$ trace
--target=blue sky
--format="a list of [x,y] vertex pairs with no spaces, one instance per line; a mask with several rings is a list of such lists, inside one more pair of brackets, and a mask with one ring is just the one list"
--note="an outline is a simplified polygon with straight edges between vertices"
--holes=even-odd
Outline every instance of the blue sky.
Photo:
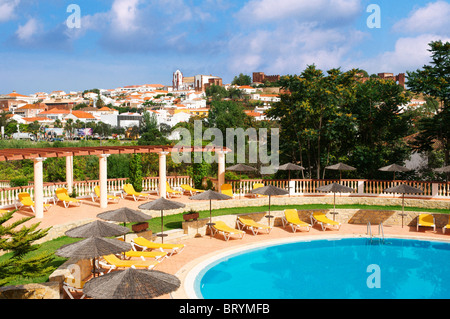
[[[340,66],[343,70],[362,68],[370,73],[387,72],[399,73],[420,68],[429,62],[428,42],[435,40],[450,41],[450,1],[370,0],[198,0],[111,0],[78,0],[0,0],[0,94],[9,93],[13,90],[23,94],[56,90],[77,91],[92,88],[110,88],[138,84],[171,84],[172,73],[179,68],[186,77],[198,74],[210,74],[222,77],[225,83],[230,83],[235,75],[242,73],[250,75],[256,71],[268,74],[299,74],[307,65],[314,64],[324,70]],[[366,21],[371,14],[367,9],[370,4],[379,5],[381,28],[369,28]],[[67,20],[73,12],[66,12],[70,3],[80,7],[80,28],[68,28]]]

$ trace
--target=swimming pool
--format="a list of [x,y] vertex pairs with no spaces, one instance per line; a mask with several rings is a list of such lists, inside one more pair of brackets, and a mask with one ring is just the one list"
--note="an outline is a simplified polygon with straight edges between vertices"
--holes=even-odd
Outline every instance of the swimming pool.
[[194,279],[194,292],[198,298],[213,299],[233,298],[238,299],[400,299],[433,299],[450,298],[450,243],[445,242],[392,238],[386,238],[384,245],[377,242],[372,243],[366,238],[342,238],[344,239],[302,241],[257,248],[233,254],[217,260],[203,268]]

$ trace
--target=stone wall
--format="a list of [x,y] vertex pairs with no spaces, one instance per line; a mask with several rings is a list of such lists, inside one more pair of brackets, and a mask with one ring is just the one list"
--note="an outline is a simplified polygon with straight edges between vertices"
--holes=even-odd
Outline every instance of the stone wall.
[[[347,204],[369,205],[390,206],[402,206],[402,197],[371,197],[349,196],[342,196],[336,195],[336,205]],[[314,196],[302,197],[297,196],[293,197],[271,197],[271,205],[296,205],[319,204],[329,204],[333,205],[333,196]],[[237,207],[263,206],[269,203],[268,197],[255,199],[242,196],[242,198],[237,197],[231,200],[212,201],[212,209],[230,208]],[[429,200],[408,198],[404,200],[404,207],[434,208],[441,209],[446,209],[450,211],[450,200]],[[164,211],[165,215],[177,214],[191,210],[210,210],[209,201],[198,202],[186,203],[186,208]],[[143,212],[154,217],[160,217],[160,211],[154,211],[144,210]]]
[[[406,212],[402,219],[402,211],[368,210],[346,209],[338,209],[335,218],[336,221],[342,223],[366,225],[369,221],[372,225],[377,225],[381,223],[391,226],[399,226],[401,225],[415,227],[417,220],[417,216],[422,212]],[[255,212],[257,213],[227,215],[212,217],[212,221],[219,220],[224,221],[228,226],[237,228],[236,220],[239,215],[249,216],[257,222],[267,225],[269,220],[266,218],[267,212]],[[209,218],[205,218],[195,221],[183,222],[182,225],[185,234],[194,236],[197,232],[202,235],[208,234],[208,228],[206,224],[209,222]],[[329,214],[334,210],[298,210],[298,214],[300,219],[311,224],[311,214],[314,212],[325,212],[328,218],[333,219],[333,214]],[[282,226],[282,219],[284,215],[284,211],[272,211],[271,215],[275,217],[271,219],[271,226]],[[445,226],[449,221],[449,214],[433,214],[438,228]]]
[[30,284],[14,286],[10,286],[0,287],[0,299],[61,299],[59,284],[55,282],[45,282],[47,283],[35,284]]

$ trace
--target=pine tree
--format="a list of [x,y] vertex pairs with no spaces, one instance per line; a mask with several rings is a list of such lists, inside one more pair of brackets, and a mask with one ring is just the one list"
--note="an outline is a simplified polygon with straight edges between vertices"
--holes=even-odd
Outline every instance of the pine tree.
[[21,225],[34,217],[23,218],[17,221],[8,224],[7,222],[12,218],[15,211],[0,214],[0,251],[9,252],[0,263],[0,287],[17,278],[24,277],[29,278],[41,276],[47,274],[55,268],[49,265],[54,258],[53,253],[45,253],[33,254],[41,245],[33,243],[46,236],[50,228],[44,229],[38,229],[39,223],[34,224],[29,227]]

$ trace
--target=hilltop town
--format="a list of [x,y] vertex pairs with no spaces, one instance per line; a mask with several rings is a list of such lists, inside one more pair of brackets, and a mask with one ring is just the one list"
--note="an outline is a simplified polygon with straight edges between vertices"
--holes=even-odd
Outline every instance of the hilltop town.
[[[254,73],[251,85],[223,84],[221,77],[209,75],[197,75],[189,77],[184,77],[181,71],[177,70],[173,75],[172,85],[156,84],[130,85],[111,89],[88,89],[82,92],[68,92],[57,90],[50,92],[37,92],[33,94],[27,95],[14,91],[7,94],[0,95],[0,113],[5,114],[8,122],[14,121],[18,124],[26,124],[37,123],[42,131],[51,132],[55,135],[63,135],[63,129],[68,121],[79,124],[96,123],[102,122],[113,127],[119,127],[128,130],[135,126],[139,126],[144,110],[154,113],[159,125],[163,123],[171,127],[181,122],[186,122],[193,116],[207,116],[209,111],[206,93],[207,89],[213,85],[220,86],[226,89],[233,89],[241,91],[241,96],[248,100],[256,102],[254,108],[246,111],[248,115],[253,117],[257,120],[265,120],[264,111],[274,102],[279,100],[279,87],[267,87],[264,82],[276,82],[281,76],[266,76],[261,72]],[[90,135],[92,131],[80,129],[78,135]]]
[[[245,112],[249,116],[258,121],[266,120],[265,112],[270,108],[272,103],[280,101],[280,87],[276,85],[280,79],[280,75],[267,75],[263,72],[253,72],[252,77],[241,75],[246,81],[237,81],[238,77],[230,84],[222,84],[222,77],[209,75],[184,76],[180,70],[176,70],[173,74],[171,85],[161,84],[151,84],[131,85],[107,89],[98,88],[86,90],[82,92],[56,90],[51,92],[37,92],[33,94],[27,95],[14,91],[7,94],[0,95],[0,114],[6,118],[3,124],[14,122],[16,126],[10,126],[9,130],[2,129],[2,137],[10,137],[19,130],[19,124],[27,125],[34,124],[35,129],[33,134],[18,136],[26,139],[44,139],[49,136],[53,138],[77,138],[92,137],[94,134],[89,123],[103,123],[122,132],[129,137],[133,127],[139,127],[144,111],[149,111],[156,119],[158,125],[164,124],[171,128],[179,123],[188,121],[193,117],[207,117],[210,109],[208,103],[208,89],[214,86],[238,92],[237,98],[247,102]],[[404,87],[405,83],[404,74],[394,75],[390,73],[378,73],[379,77],[392,79]],[[426,101],[414,99],[410,103],[419,105]],[[70,128],[76,132],[68,134],[67,123],[73,124]]]

